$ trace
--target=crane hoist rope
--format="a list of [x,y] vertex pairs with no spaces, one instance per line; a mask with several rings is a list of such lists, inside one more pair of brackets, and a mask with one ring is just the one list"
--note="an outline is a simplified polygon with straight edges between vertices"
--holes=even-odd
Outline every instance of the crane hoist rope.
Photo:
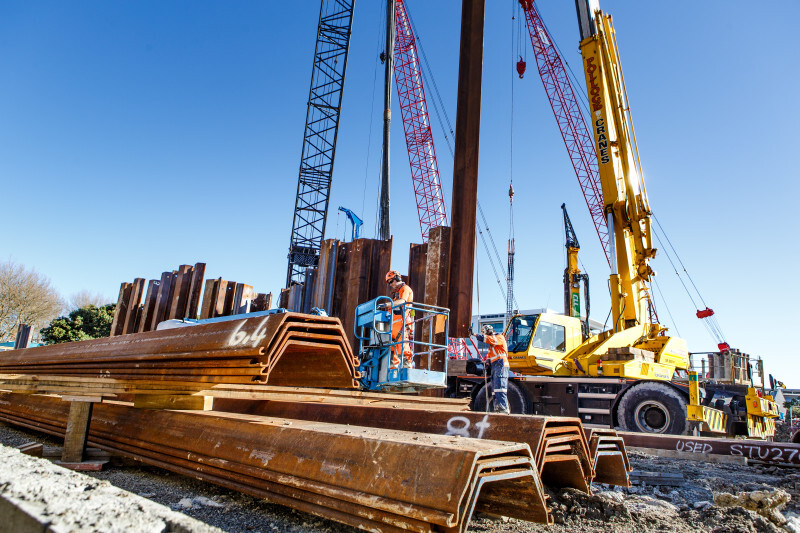
[[[451,140],[453,129],[429,62],[421,38],[416,30],[413,17],[407,5],[403,4],[405,17],[408,22],[406,30],[412,35],[420,56],[415,55],[410,58],[412,66],[416,68],[420,75],[419,83],[420,87],[429,82],[428,86],[432,89],[432,101],[437,120],[444,133],[445,141],[451,156],[455,156]],[[481,202],[477,201],[477,206],[486,235],[481,228],[481,224],[476,221],[477,232],[480,237],[488,257],[499,289],[503,299],[506,300],[506,290],[503,286],[499,272],[504,269],[502,260],[483,211]],[[428,120],[427,109],[423,109],[425,120]],[[519,306],[514,298],[514,306]],[[422,64],[419,63],[419,57],[422,57]],[[434,140],[431,138],[431,146]]]
[[[696,315],[703,323],[712,338],[716,341],[720,351],[730,350],[730,345],[725,341],[725,337],[720,324],[713,309],[709,308],[665,231],[659,220],[653,214],[653,218],[668,247],[665,246],[658,232],[653,232],[656,239],[681,283],[686,293],[696,310]],[[701,309],[684,280],[675,263],[677,261],[703,307],[703,309]],[[675,262],[670,256],[675,255]]]

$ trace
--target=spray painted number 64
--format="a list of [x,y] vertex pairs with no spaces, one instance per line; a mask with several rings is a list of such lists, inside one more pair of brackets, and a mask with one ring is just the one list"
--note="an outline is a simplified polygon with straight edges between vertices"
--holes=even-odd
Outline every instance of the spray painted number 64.
[[470,426],[472,425],[469,419],[463,416],[455,416],[448,420],[447,425],[447,431],[446,435],[456,435],[469,438],[482,438],[486,430],[490,427],[490,423],[488,421],[488,415],[485,415],[482,420],[474,424],[472,432],[478,434],[470,434]]
[[232,333],[228,344],[233,346],[242,345],[246,345],[251,344],[255,347],[267,336],[265,328],[266,320],[262,321],[251,334],[240,330],[246,322],[243,320]]

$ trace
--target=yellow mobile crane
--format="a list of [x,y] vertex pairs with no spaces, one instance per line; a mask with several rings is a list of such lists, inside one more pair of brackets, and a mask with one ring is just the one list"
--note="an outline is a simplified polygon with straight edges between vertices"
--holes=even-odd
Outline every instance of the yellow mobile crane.
[[[760,398],[747,382],[708,383],[703,397],[695,374],[690,375],[690,356],[684,339],[667,335],[667,329],[658,323],[648,285],[655,274],[649,262],[657,253],[652,244],[651,213],[642,175],[611,16],[602,13],[596,0],[577,0],[583,65],[590,104],[591,128],[594,136],[610,250],[611,329],[591,336],[582,325],[579,314],[571,312],[577,278],[577,239],[570,245],[570,225],[565,213],[568,265],[565,274],[565,315],[549,312],[514,316],[506,327],[510,367],[516,374],[509,380],[508,395],[512,412],[538,414],[580,416],[585,424],[618,427],[632,431],[675,434],[688,433],[691,421],[699,423],[704,431],[726,432],[730,435],[769,436],[771,425],[753,423],[774,416],[768,398]],[[449,383],[451,394],[471,392],[473,410],[484,410],[491,395],[483,392],[491,383],[457,376]],[[520,0],[524,10],[532,9],[530,0]],[[478,373],[480,365],[473,363],[472,370]]]

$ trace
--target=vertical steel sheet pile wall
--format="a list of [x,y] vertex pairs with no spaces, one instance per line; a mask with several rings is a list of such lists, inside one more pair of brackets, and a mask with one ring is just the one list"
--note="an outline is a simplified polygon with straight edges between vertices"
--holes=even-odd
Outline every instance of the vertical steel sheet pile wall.
[[338,319],[289,313],[283,313],[109,338],[67,343],[5,352],[0,360],[0,373],[101,377],[111,379],[135,379],[151,381],[176,381],[243,384],[257,382],[274,385],[343,388],[357,388],[358,364]]
[[322,242],[320,256],[320,267],[306,270],[305,283],[296,284],[282,292],[279,306],[295,311],[309,313],[315,306],[340,319],[350,343],[355,347],[354,324],[354,315],[356,307],[360,304],[377,297],[388,294],[385,281],[385,274],[390,269],[392,245],[392,240],[357,239],[346,243],[331,239]]
[[[203,280],[206,263],[198,263],[193,266],[181,265],[178,269],[162,273],[160,280],[149,280],[145,294],[145,278],[137,278],[131,283],[123,282],[121,286],[112,324],[111,336],[145,332],[155,330],[159,323],[171,319],[198,318],[212,318],[222,316],[267,310],[271,307],[272,294],[255,293],[250,285],[222,280],[222,278],[206,280],[203,292]],[[201,305],[201,291],[203,296]]]
[[[465,531],[474,510],[536,522],[553,523],[545,504],[545,495],[528,445],[296,420],[249,415],[209,412],[148,411],[117,402],[96,404],[88,437],[90,444],[150,464],[371,531]],[[0,419],[59,436],[64,435],[69,405],[52,397],[0,393]]]

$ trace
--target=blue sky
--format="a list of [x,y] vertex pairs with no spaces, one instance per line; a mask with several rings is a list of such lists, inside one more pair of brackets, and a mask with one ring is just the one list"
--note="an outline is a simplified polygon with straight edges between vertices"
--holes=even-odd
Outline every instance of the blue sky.
[[[257,290],[277,292],[283,284],[318,13],[317,2],[92,1],[82,2],[8,1],[0,4],[0,173],[2,196],[0,254],[44,273],[65,296],[84,289],[116,297],[120,281],[154,277],[183,263],[207,262],[207,276],[251,283]],[[797,149],[800,112],[794,102],[799,82],[791,16],[796,3],[778,0],[763,5],[734,1],[650,3],[604,0],[600,6],[614,18],[651,205],[707,303],[715,311],[730,344],[767,360],[767,371],[800,388],[796,330],[800,292],[791,272],[797,261]],[[529,71],[521,81],[514,72],[516,48],[511,34],[515,0],[487,3],[479,195],[501,253],[508,237],[507,187],[512,165],[510,150],[513,82],[513,173],[515,190],[517,298],[521,306],[561,308],[564,253],[560,204],[565,201],[582,246],[581,261],[592,278],[592,318],[603,322],[608,311],[607,266],[535,68],[535,62],[524,34]],[[374,237],[380,151],[381,2],[359,1],[356,10],[326,236],[349,236],[346,219],[336,211],[341,204],[364,218],[363,236]],[[451,121],[455,122],[460,2],[407,0]],[[408,242],[419,242],[419,229],[399,113],[395,107],[392,149],[392,199],[393,267],[406,271]],[[686,338],[692,351],[712,350],[716,343],[703,327],[669,264],[662,255],[653,262],[669,309],[657,298],[662,321]],[[580,78],[578,32],[573,2],[542,0],[536,3],[565,57]],[[480,311],[491,312],[505,308],[485,251],[479,244]],[[438,123],[434,120],[440,169],[449,207],[453,165]]]

